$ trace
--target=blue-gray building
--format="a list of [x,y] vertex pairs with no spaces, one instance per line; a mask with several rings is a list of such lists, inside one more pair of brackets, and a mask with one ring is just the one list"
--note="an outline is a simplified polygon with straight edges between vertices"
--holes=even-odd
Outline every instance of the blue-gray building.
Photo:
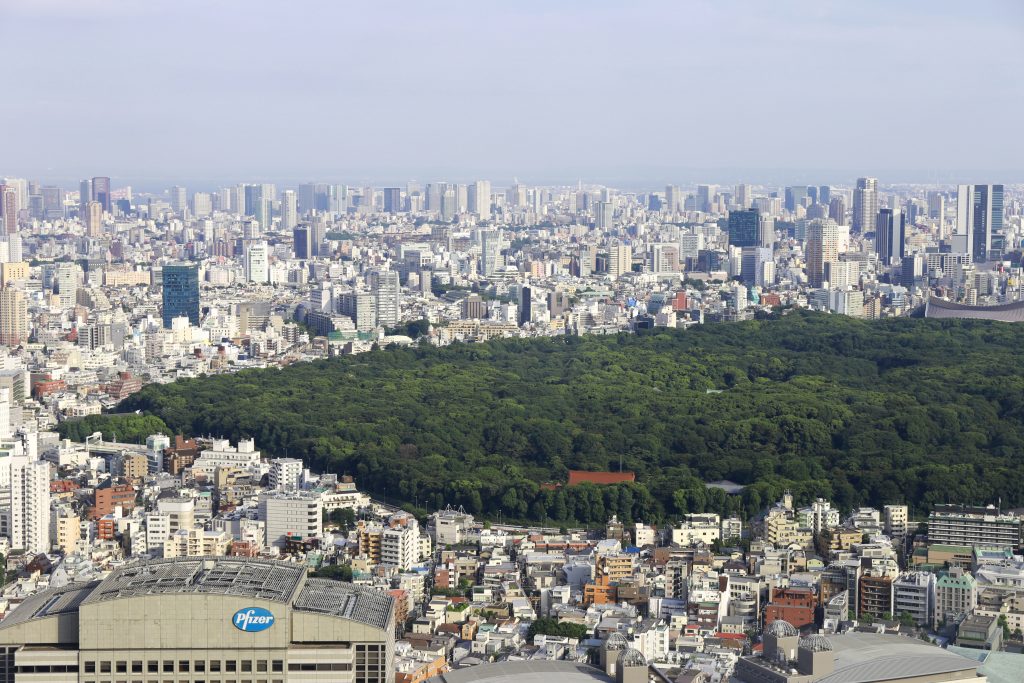
[[197,265],[180,263],[182,264],[168,264],[163,267],[163,307],[162,316],[164,328],[170,328],[174,318],[184,316],[189,318],[191,325],[198,326],[200,321],[200,303],[198,269]]

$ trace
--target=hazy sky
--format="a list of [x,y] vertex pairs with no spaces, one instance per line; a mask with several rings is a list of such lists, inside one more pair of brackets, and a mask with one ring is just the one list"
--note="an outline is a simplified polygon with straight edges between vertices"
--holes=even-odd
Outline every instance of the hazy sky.
[[1024,6],[1021,0],[736,1],[466,1],[62,0],[0,0],[0,58],[5,66],[0,107],[0,173],[58,180],[105,174],[142,187],[181,181],[195,186],[229,180],[388,182],[490,177],[496,182],[602,181],[619,184],[706,181],[840,182],[862,174],[886,180],[1024,181]]

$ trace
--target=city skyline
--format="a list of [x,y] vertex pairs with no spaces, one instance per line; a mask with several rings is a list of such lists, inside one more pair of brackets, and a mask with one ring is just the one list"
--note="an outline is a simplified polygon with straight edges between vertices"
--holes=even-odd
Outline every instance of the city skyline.
[[[737,182],[770,175],[770,182],[828,182],[868,174],[900,182],[1023,181],[1022,142],[1010,134],[1024,97],[1009,86],[1024,64],[1020,41],[1024,10],[1013,2],[867,4],[854,16],[841,3],[650,4],[640,9],[607,3],[523,4],[473,14],[453,3],[361,8],[358,14],[328,3],[303,6],[303,11],[271,12],[271,5],[227,2],[197,9],[195,3],[137,5],[113,0],[78,3],[51,1],[8,5],[0,28],[0,54],[12,65],[32,53],[33,69],[11,69],[9,87],[20,95],[0,114],[0,124],[17,132],[5,150],[5,173],[71,180],[101,168],[113,178],[136,177],[142,186],[176,181],[197,186],[243,175],[282,182],[313,178],[379,183],[402,177],[459,179],[518,177],[532,183],[585,181],[618,184],[657,182]],[[83,78],[77,61],[84,53],[108,78]],[[951,94],[968,85],[979,97],[959,98]],[[894,103],[883,110],[857,106],[869,101]]]

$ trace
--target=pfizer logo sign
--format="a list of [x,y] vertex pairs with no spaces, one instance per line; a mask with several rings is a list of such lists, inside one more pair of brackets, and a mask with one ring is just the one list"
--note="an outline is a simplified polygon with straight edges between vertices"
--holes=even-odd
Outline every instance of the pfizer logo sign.
[[271,627],[276,619],[270,611],[257,607],[251,607],[238,610],[232,617],[232,624],[239,630],[247,632],[257,632],[265,630]]

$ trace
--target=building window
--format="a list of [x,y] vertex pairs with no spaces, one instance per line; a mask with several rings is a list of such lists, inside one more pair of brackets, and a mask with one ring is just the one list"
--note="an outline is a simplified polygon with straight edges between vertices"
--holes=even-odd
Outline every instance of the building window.
[[272,672],[284,672],[283,664],[283,660],[272,660]]
[[205,660],[199,660],[194,662],[194,672],[205,672],[206,668],[206,664]]
[[236,660],[225,660],[225,672],[237,672],[237,664]]
[[163,672],[169,673],[174,671],[174,664],[172,660],[163,660]]
[[96,661],[84,661],[84,673],[96,673]]
[[212,672],[221,672],[221,664],[220,660],[212,660],[208,663],[210,664],[209,670]]
[[158,661],[154,660],[149,660],[147,663],[147,671],[151,673],[155,673],[159,671],[159,665]]
[[178,672],[190,672],[190,660],[179,660],[178,667]]
[[268,669],[268,662],[265,660],[258,660],[256,663],[256,670],[259,672],[266,672]]
[[143,662],[140,660],[133,660],[132,663],[132,673],[142,673],[143,669]]
[[253,668],[252,667],[252,660],[241,660],[241,672],[252,672]]
[[111,673],[111,666],[112,666],[110,661],[101,661],[100,664],[100,673]]
[[127,673],[127,661],[117,661],[115,669],[116,673]]

